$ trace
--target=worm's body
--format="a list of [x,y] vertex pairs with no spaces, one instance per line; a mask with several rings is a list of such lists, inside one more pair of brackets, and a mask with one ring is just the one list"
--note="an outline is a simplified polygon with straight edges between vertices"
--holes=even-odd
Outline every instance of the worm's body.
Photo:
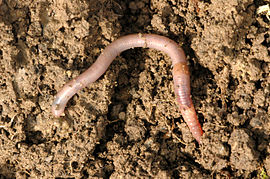
[[200,143],[203,132],[195,111],[190,95],[190,80],[186,57],[183,50],[179,47],[177,43],[165,37],[157,35],[151,34],[131,34],[120,38],[108,45],[101,54],[93,65],[80,75],[66,84],[57,94],[52,106],[52,113],[57,117],[61,116],[68,101],[71,97],[81,89],[94,82],[105,72],[111,63],[117,55],[124,51],[128,49],[137,47],[152,48],[163,51],[170,56],[172,62],[173,68],[173,74],[174,84],[176,99],[179,105],[180,110],[184,119],[188,125],[195,139]]

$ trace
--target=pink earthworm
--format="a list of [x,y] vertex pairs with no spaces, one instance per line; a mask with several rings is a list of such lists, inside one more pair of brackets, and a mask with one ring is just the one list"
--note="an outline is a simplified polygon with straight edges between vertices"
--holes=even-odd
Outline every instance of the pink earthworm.
[[173,68],[173,72],[174,90],[177,102],[182,115],[190,130],[196,140],[201,144],[201,139],[203,132],[200,124],[198,120],[194,106],[191,99],[190,88],[190,76],[186,58],[185,54],[183,50],[177,43],[170,39],[159,35],[151,34],[142,34],[133,34],[124,36],[116,40],[106,47],[92,66],[90,66],[87,70],[77,77],[66,84],[64,86],[57,94],[52,106],[52,112],[54,116],[58,117],[62,115],[64,111],[66,105],[69,99],[77,92],[91,83],[95,82],[107,69],[114,59],[123,51],[137,47],[151,48],[159,50],[165,52],[171,59]]

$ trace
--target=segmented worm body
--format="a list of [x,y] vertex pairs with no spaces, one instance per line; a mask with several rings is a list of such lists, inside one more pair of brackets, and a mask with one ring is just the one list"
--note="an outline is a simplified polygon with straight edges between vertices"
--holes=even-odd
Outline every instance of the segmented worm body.
[[173,74],[174,88],[176,99],[183,117],[195,139],[200,143],[203,132],[201,126],[199,122],[191,99],[190,88],[190,76],[188,68],[185,54],[182,48],[178,46],[178,44],[171,40],[165,37],[159,35],[149,34],[133,34],[124,36],[116,40],[106,47],[93,65],[80,75],[66,84],[64,86],[57,94],[52,106],[52,113],[57,117],[61,116],[69,99],[76,93],[81,89],[94,82],[105,72],[116,56],[117,56],[122,52],[128,49],[137,47],[152,48],[165,52],[171,59],[173,68]]

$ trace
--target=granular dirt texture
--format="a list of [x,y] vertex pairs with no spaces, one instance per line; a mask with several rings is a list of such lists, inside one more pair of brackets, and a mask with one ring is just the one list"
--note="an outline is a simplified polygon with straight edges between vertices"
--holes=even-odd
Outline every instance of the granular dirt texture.
[[[270,32],[270,22],[266,15],[267,11],[258,14],[257,9],[261,6],[270,4],[270,0],[190,0],[73,0],[69,1],[59,0],[0,0],[0,144],[0,178],[267,178],[270,174]],[[65,83],[85,71],[96,59],[106,46],[119,37],[133,33],[152,33],[166,36],[177,42],[186,52],[191,73],[191,95],[204,133],[201,146],[194,140],[178,109],[174,95],[170,59],[165,53],[156,50],[139,48],[128,50],[118,56],[103,76],[96,82],[83,89],[70,100],[63,117],[55,118],[50,110],[55,95]]]

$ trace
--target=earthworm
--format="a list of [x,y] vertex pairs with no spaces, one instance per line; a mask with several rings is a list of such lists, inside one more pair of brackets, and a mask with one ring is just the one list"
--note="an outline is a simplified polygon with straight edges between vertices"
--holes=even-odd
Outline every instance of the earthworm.
[[191,99],[190,88],[190,76],[186,57],[183,49],[179,47],[177,43],[170,39],[159,35],[151,34],[142,34],[133,34],[124,36],[116,40],[107,46],[97,59],[93,65],[89,67],[86,71],[66,84],[64,86],[57,94],[52,106],[52,112],[54,116],[58,117],[62,115],[64,111],[66,105],[69,99],[76,93],[81,89],[94,82],[105,72],[116,56],[117,56],[123,51],[137,47],[151,48],[159,50],[164,52],[171,58],[173,69],[174,93],[175,91],[176,100],[178,104],[183,117],[195,139],[200,143],[203,132],[195,111],[194,106]]

